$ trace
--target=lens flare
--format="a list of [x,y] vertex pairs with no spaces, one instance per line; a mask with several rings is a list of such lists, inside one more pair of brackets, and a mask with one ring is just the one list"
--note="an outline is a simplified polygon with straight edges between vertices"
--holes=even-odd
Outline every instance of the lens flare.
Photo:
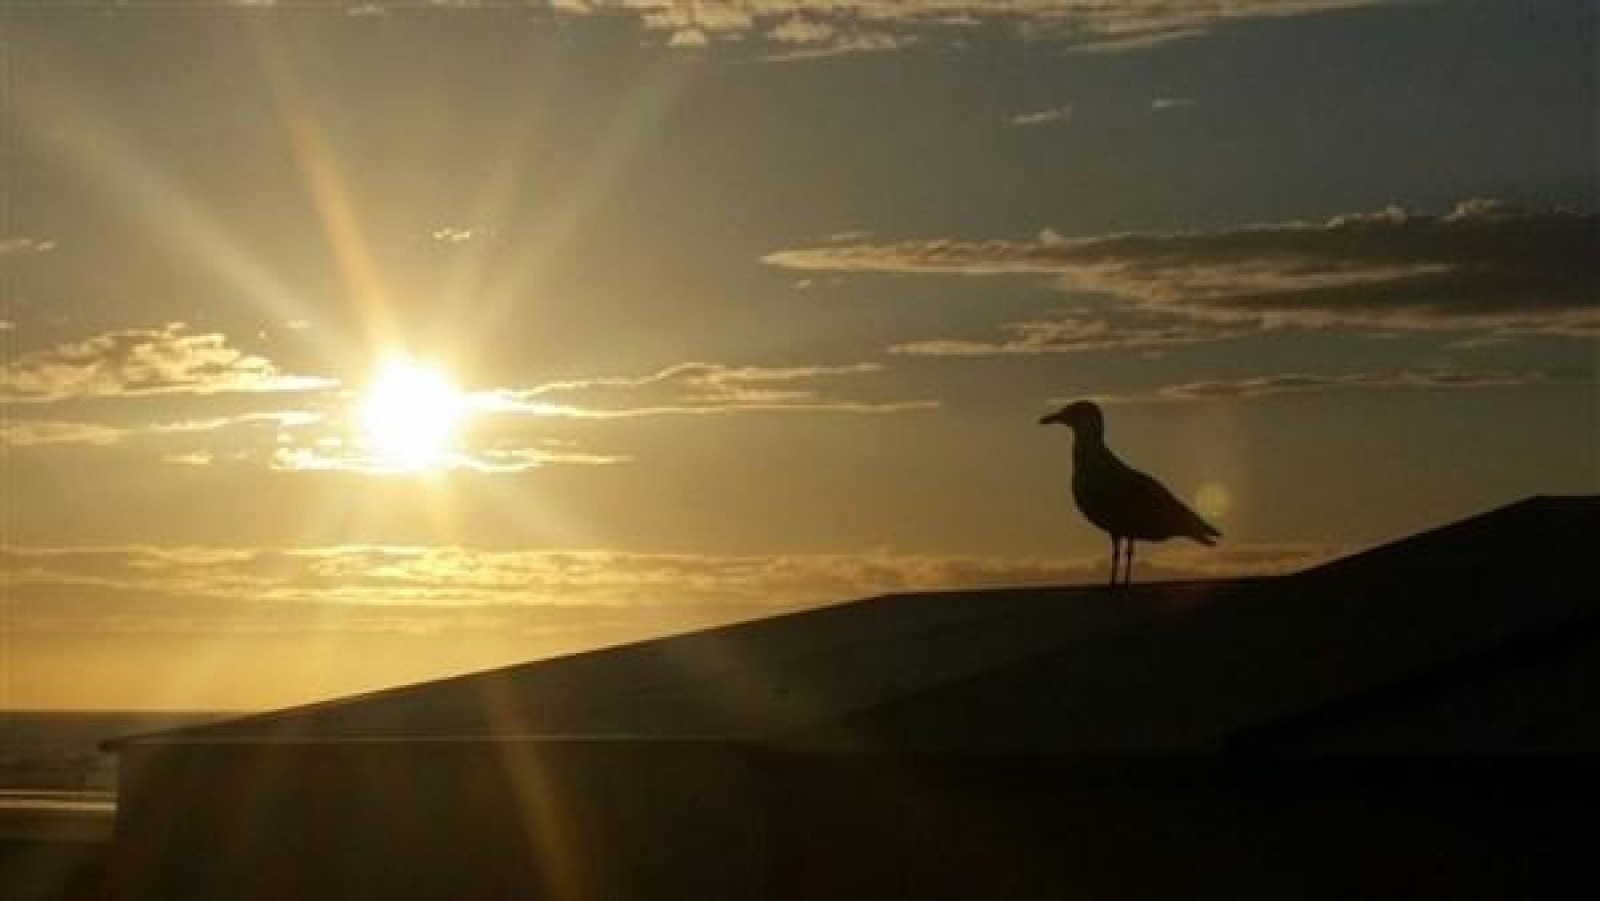
[[1227,486],[1219,482],[1210,482],[1201,486],[1197,493],[1195,500],[1195,506],[1202,515],[1212,518],[1221,518],[1226,516],[1232,508],[1233,504],[1232,495]]

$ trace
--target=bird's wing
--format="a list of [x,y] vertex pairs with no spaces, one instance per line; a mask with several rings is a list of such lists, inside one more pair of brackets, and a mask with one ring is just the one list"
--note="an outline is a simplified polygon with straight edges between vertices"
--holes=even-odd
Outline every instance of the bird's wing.
[[1210,545],[1221,533],[1195,513],[1155,478],[1132,468],[1126,468],[1125,501],[1130,517],[1136,518],[1140,527],[1133,532],[1145,532],[1148,537],[1156,540],[1176,536],[1186,537]]

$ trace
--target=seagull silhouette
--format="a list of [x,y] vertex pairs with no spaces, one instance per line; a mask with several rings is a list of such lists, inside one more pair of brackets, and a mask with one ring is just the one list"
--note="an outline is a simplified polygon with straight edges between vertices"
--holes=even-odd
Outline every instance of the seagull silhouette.
[[[1187,507],[1156,479],[1125,464],[1104,443],[1104,418],[1098,406],[1088,401],[1077,401],[1040,420],[1040,425],[1063,424],[1074,429],[1072,492],[1077,505],[1086,519],[1112,536],[1111,586],[1118,584],[1118,559],[1125,559],[1123,583],[1130,583],[1135,541],[1161,541],[1174,537],[1185,537],[1209,546],[1222,534]],[[1125,540],[1126,554],[1121,551]]]

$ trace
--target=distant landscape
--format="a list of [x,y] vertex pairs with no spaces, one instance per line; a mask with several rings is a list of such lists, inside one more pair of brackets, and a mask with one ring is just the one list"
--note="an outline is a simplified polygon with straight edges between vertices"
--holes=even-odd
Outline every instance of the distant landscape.
[[232,715],[224,712],[78,711],[0,711],[0,805],[4,805],[5,793],[27,791],[80,792],[106,796],[116,788],[115,756],[101,751],[100,742],[110,738],[207,722]]

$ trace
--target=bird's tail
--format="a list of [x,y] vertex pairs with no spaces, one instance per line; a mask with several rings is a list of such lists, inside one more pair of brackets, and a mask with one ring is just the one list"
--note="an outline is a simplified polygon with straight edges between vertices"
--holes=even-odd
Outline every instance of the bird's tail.
[[1195,529],[1187,536],[1199,543],[1208,546],[1213,546],[1218,538],[1222,537],[1222,533],[1216,528],[1195,515]]

